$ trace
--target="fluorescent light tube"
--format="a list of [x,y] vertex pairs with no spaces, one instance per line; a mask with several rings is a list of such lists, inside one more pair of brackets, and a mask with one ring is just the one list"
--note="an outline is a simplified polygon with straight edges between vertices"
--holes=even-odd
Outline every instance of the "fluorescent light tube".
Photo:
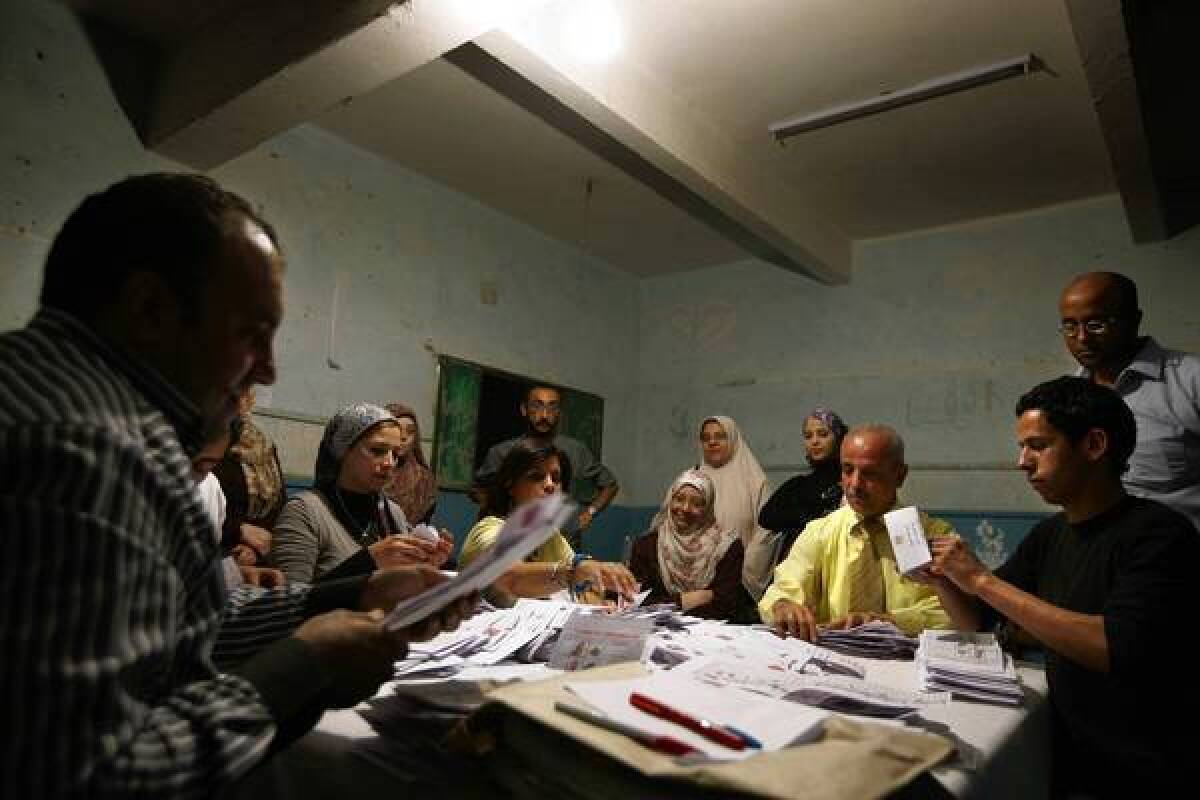
[[1020,57],[932,79],[916,85],[863,100],[831,107],[814,113],[798,116],[768,125],[768,131],[780,142],[791,136],[879,113],[895,108],[916,103],[1012,77],[1027,75],[1035,68],[1037,59],[1032,53]]

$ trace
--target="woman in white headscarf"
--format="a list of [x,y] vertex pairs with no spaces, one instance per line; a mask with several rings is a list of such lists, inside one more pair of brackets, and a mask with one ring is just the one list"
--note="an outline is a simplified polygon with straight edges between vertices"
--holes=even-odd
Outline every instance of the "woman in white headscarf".
[[742,579],[744,587],[755,600],[761,597],[771,581],[779,535],[761,528],[757,522],[760,510],[767,501],[770,491],[765,474],[732,418],[725,416],[705,417],[700,427],[699,442],[703,463],[697,468],[712,478],[716,492],[715,518],[721,529],[736,531],[744,550]]
[[744,593],[741,581],[743,554],[741,542],[736,532],[718,525],[714,512],[716,490],[710,476],[698,470],[690,469],[680,475],[669,488],[651,529],[634,543],[630,559],[630,570],[643,588],[651,590],[645,603],[674,603],[689,615],[713,619],[732,620]]

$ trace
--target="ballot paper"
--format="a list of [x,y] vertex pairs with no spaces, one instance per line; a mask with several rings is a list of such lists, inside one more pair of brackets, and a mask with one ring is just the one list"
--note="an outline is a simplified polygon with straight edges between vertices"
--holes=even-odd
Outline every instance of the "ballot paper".
[[[698,681],[675,670],[654,673],[650,676],[624,680],[568,682],[566,688],[598,711],[617,721],[649,733],[669,736],[689,744],[713,760],[743,760],[759,752],[776,750],[815,739],[820,735],[829,713],[772,698]],[[722,727],[731,726],[762,743],[762,750],[750,748],[734,750],[713,741],[684,726],[647,713],[631,705],[630,698],[635,691],[671,708]]]
[[894,552],[898,570],[904,575],[929,564],[932,559],[917,507],[908,506],[885,513],[883,517]]
[[641,661],[646,654],[649,637],[654,627],[653,621],[645,618],[604,614],[590,614],[576,611],[567,621],[548,660],[549,667],[571,671],[629,661]]
[[926,706],[935,705],[944,705],[950,701],[950,694],[945,692],[913,692],[842,675],[805,675],[796,675],[789,683],[791,690],[782,697],[787,700],[845,714],[885,718],[897,718],[907,716]]
[[410,530],[411,534],[428,542],[434,545],[438,544],[440,536],[437,530],[433,527],[423,523],[419,523]]
[[753,662],[737,661],[717,657],[695,659],[675,669],[676,673],[695,681],[717,687],[729,687],[841,713],[888,718],[904,717],[924,706],[949,703],[950,694],[908,691],[865,681],[855,676],[801,673]]
[[994,635],[989,633],[968,633],[948,631],[924,631],[920,638],[920,646],[917,652],[918,674],[923,685],[926,689],[952,692],[957,697],[1004,705],[1021,705],[1024,697],[1018,674],[1010,656],[1001,649]]
[[442,609],[453,601],[475,591],[481,591],[502,575],[509,567],[527,556],[544,543],[572,513],[574,506],[560,493],[529,502],[515,510],[506,521],[493,546],[483,551],[454,577],[396,605],[385,619],[386,630],[393,631],[407,627]]
[[686,677],[697,682],[720,688],[734,688],[778,699],[804,686],[802,674],[776,665],[753,661],[741,661],[718,657],[703,657],[693,659],[673,670],[675,674]]
[[652,661],[667,668],[700,657],[720,656],[732,661],[751,661],[800,670],[812,655],[811,646],[797,640],[785,640],[769,632],[746,626],[736,626],[705,620],[675,629],[658,629],[653,638]]
[[912,660],[919,643],[916,638],[907,636],[892,623],[884,620],[873,620],[857,627],[845,629],[820,629],[817,641],[818,645],[843,654],[867,658]]

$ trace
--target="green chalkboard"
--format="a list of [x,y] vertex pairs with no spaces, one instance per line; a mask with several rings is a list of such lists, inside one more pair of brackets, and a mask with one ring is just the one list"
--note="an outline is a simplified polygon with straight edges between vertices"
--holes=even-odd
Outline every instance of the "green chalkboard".
[[560,431],[581,441],[600,459],[603,439],[603,422],[604,400],[596,395],[576,390],[562,389],[562,417],[560,423]]
[[[560,430],[567,435],[583,442],[598,459],[602,459],[601,450],[603,438],[603,399],[595,395],[577,390],[563,389],[562,394],[563,413],[560,422]],[[572,496],[578,498],[589,498],[594,496],[597,488],[589,481],[577,476],[571,489]]]
[[472,484],[482,370],[478,365],[440,355],[438,400],[434,441],[434,463],[439,487],[451,489],[469,489]]

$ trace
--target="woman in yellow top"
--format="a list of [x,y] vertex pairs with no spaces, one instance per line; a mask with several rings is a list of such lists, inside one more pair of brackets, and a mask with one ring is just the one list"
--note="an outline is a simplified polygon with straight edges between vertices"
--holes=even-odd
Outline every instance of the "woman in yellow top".
[[[460,566],[466,566],[483,551],[494,544],[507,516],[515,509],[532,500],[559,492],[569,478],[570,462],[553,444],[525,437],[518,441],[505,457],[484,496],[480,519],[468,534],[459,557]],[[627,597],[636,592],[636,581],[624,565],[598,561],[585,554],[576,554],[560,532],[556,532],[523,562],[513,566],[493,584],[489,596],[495,603],[510,604],[515,597],[545,597],[564,589],[584,587],[586,596],[602,596],[605,591],[614,591]]]

